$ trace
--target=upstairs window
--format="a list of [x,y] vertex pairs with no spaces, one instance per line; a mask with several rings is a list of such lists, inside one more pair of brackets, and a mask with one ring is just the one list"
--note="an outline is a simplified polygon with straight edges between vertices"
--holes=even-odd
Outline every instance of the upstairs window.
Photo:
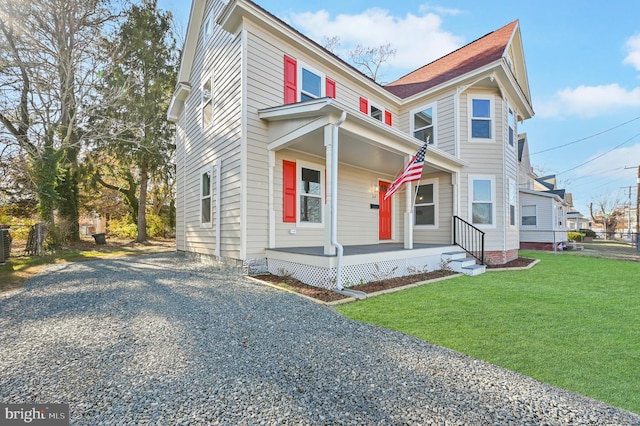
[[516,130],[515,114],[511,108],[509,108],[508,111],[508,118],[509,136],[508,134],[509,140],[509,145],[513,147],[515,146]]
[[207,41],[210,39],[213,33],[213,24],[214,26],[213,19],[213,15],[209,15],[205,21],[204,28],[204,40]]
[[365,114],[370,116],[375,119],[382,122],[392,127],[392,116],[391,112],[387,111],[382,107],[373,104],[366,98],[360,96],[360,111]]
[[425,143],[428,139],[430,145],[435,143],[434,135],[435,123],[435,106],[429,106],[413,114],[413,136]]
[[201,98],[202,120],[202,126],[205,128],[209,126],[213,121],[213,105],[212,82],[212,77],[207,77],[202,86],[201,91]]
[[300,62],[294,58],[284,55],[284,103],[289,104],[324,97],[336,98],[336,83],[322,73]]
[[493,129],[492,98],[488,97],[472,97],[470,100],[471,121],[470,126],[471,139],[490,141],[493,137]]
[[301,89],[300,100],[303,101],[322,97],[323,91],[323,80],[322,76],[316,73],[305,67],[301,67]]

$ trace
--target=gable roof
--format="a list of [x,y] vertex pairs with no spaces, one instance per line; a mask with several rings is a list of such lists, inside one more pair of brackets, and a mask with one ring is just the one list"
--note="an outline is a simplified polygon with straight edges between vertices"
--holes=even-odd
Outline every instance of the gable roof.
[[487,65],[500,60],[505,54],[511,40],[519,24],[518,19],[462,47],[455,51],[420,68],[385,86],[386,89],[402,98],[406,98]]

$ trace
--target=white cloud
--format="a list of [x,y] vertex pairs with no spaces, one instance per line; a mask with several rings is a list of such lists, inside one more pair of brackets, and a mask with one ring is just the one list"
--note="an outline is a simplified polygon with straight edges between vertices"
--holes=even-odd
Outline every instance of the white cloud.
[[615,83],[612,84],[595,86],[586,86],[582,85],[575,88],[566,88],[558,91],[552,100],[546,102],[542,102],[537,105],[536,110],[540,117],[560,117],[572,115],[587,118],[607,114],[611,114],[625,108],[634,107],[640,107],[640,87],[628,90]]
[[404,17],[394,16],[387,10],[375,7],[358,14],[341,14],[333,17],[325,9],[315,12],[293,13],[287,18],[289,22],[309,37],[321,43],[324,37],[339,36],[341,44],[338,54],[345,58],[345,52],[354,48],[358,45],[369,46],[377,46],[388,43],[397,50],[396,56],[389,61],[395,73],[394,78],[400,75],[418,68],[460,47],[463,42],[462,38],[440,28],[443,20],[437,15],[432,13],[413,14],[408,12]]
[[640,72],[640,34],[628,38],[627,42],[627,46],[628,54],[623,61],[625,64],[629,64],[635,67]]
[[625,167],[633,167],[637,166],[636,159],[640,158],[640,142],[632,146],[618,148],[604,155],[605,149],[587,159],[588,163],[575,170],[575,175],[580,176],[588,176],[593,178],[600,177],[607,180],[618,179],[626,179],[631,183],[635,183],[634,176],[638,169],[625,169]]
[[426,4],[419,7],[419,12],[424,14],[430,11],[433,11],[438,14],[443,15],[450,15],[454,16],[463,13],[463,11],[459,9],[446,8],[446,7],[434,5]]

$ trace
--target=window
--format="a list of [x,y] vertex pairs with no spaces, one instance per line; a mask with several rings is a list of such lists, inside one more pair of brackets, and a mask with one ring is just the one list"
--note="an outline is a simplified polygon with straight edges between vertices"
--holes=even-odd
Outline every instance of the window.
[[435,106],[428,106],[420,111],[413,114],[413,131],[414,137],[424,142],[428,139],[430,145],[435,143],[434,135],[435,121]]
[[437,184],[437,180],[429,182],[424,182],[419,184],[417,191],[415,203],[415,225],[424,225],[437,226],[437,197],[438,193]]
[[300,190],[299,194],[300,210],[299,222],[303,223],[322,223],[322,190],[321,171],[304,167],[300,167]]
[[201,172],[200,197],[200,219],[202,227],[212,227],[212,189],[213,171],[211,167]]
[[523,205],[521,208],[521,222],[522,226],[537,226],[537,220],[536,205]]
[[320,72],[302,63],[300,63],[294,58],[284,55],[284,103],[289,104],[302,101],[324,97],[336,98],[336,82],[327,77]]
[[492,98],[486,97],[472,97],[470,101],[471,119],[471,139],[484,140],[490,140],[493,138],[492,107]]
[[493,178],[476,177],[471,179],[471,210],[472,224],[477,225],[494,225],[494,192],[494,182]]
[[301,66],[301,89],[300,100],[303,101],[322,97],[323,91],[323,80],[322,76],[312,71],[305,66]]
[[205,128],[209,126],[213,121],[213,106],[212,83],[212,77],[208,77],[203,84],[201,90],[202,126]]
[[383,122],[388,125],[392,127],[392,113],[386,110],[382,107],[370,103],[368,99],[360,96],[360,111],[365,114],[366,114],[379,121]]
[[204,26],[204,40],[207,41],[209,40],[213,33],[213,16],[209,16],[206,20]]
[[324,168],[308,164],[298,164],[295,162],[283,160],[283,222],[287,223],[310,224],[321,224],[323,220],[324,178]]
[[513,147],[515,146],[516,129],[515,116],[513,111],[510,107],[508,110],[508,116],[509,136],[508,134],[509,140],[509,145]]
[[510,178],[509,181],[508,195],[509,205],[509,222],[510,226],[516,226],[516,214],[517,192],[515,180]]

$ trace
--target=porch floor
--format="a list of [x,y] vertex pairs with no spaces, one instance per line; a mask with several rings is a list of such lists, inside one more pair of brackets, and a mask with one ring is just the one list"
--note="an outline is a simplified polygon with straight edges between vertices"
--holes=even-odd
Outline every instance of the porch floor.
[[[413,249],[405,249],[403,243],[388,243],[384,243],[360,245],[344,245],[343,256],[371,254],[389,252],[401,251],[410,252],[411,250],[430,249],[434,249],[447,247],[451,247],[451,244],[422,244],[414,243]],[[334,255],[324,255],[324,250],[323,246],[312,246],[308,247],[295,247],[273,248],[267,250],[295,254],[299,254],[316,256],[335,257]]]

